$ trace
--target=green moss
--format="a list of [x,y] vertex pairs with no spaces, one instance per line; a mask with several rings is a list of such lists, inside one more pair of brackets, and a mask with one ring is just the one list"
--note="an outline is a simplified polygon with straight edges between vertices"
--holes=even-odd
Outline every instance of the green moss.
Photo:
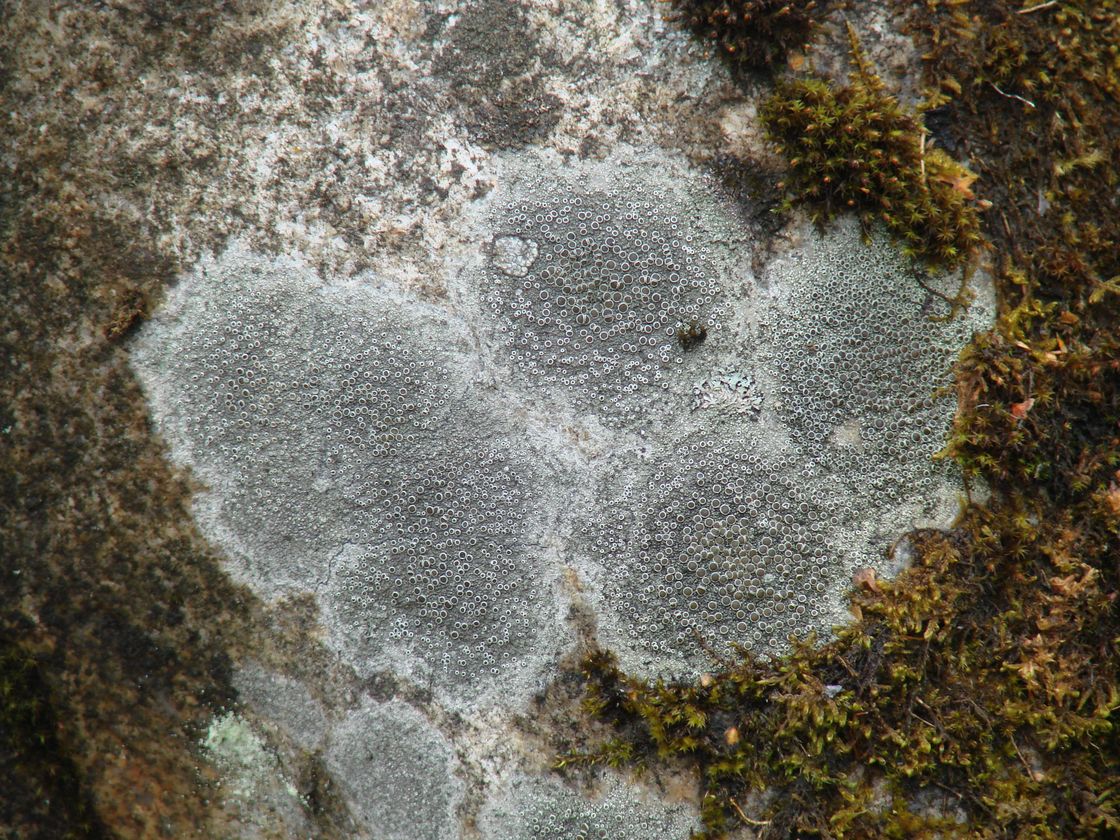
[[909,254],[937,267],[952,268],[970,259],[981,242],[978,207],[971,189],[975,176],[927,140],[927,131],[917,116],[906,112],[894,97],[889,94],[864,57],[853,35],[850,49],[858,71],[847,85],[836,85],[826,79],[812,76],[779,82],[759,112],[769,137],[788,160],[788,205],[804,206],[819,225],[845,212],[856,212],[866,227],[881,220]]
[[[910,534],[915,562],[892,583],[860,576],[851,602],[855,620],[826,644],[800,642],[786,658],[761,662],[748,654],[695,682],[650,682],[622,674],[610,653],[590,650],[583,662],[587,714],[607,723],[611,735],[564,760],[685,767],[701,780],[704,838],[720,837],[743,825],[763,837],[1112,837],[1120,835],[1120,391],[1120,217],[1116,204],[1120,147],[1120,3],[1046,3],[1034,8],[1002,3],[929,0],[911,11],[910,27],[925,57],[931,94],[928,124],[942,146],[967,156],[979,175],[978,192],[993,208],[969,221],[970,232],[956,253],[937,252],[938,236],[895,231],[914,254],[947,263],[986,239],[1003,314],[994,330],[975,337],[956,366],[960,410],[944,453],[993,489],[990,503],[969,503],[954,531]],[[887,98],[856,50],[857,79],[842,89],[814,79],[781,83],[765,114],[778,138],[792,154],[794,192],[824,220],[847,208],[873,220],[891,178],[861,182],[864,170],[852,164],[879,148],[912,176],[920,161],[922,124]],[[973,214],[961,189],[944,217]],[[921,206],[941,207],[932,192]]]
[[817,26],[828,6],[829,2],[788,2],[784,0],[673,0],[677,12],[671,19],[683,22],[700,38],[717,46],[720,53],[733,67],[751,69],[769,68],[784,61],[791,52],[804,50],[809,43]]

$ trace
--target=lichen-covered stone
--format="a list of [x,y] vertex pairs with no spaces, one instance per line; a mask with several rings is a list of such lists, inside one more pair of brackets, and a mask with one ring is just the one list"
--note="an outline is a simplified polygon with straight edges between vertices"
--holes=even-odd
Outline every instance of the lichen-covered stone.
[[470,383],[469,338],[461,324],[429,305],[376,286],[372,277],[359,284],[325,285],[296,260],[269,260],[231,248],[179,284],[167,308],[145,329],[134,355],[159,412],[161,428],[180,458],[209,486],[198,502],[198,514],[208,534],[230,552],[236,574],[269,598],[285,592],[314,592],[321,602],[330,645],[361,674],[395,665],[419,681],[434,680],[450,702],[485,692],[512,671],[536,673],[541,655],[555,647],[554,613],[547,581],[555,572],[535,561],[533,547],[542,541],[537,482],[528,449],[500,437],[509,422]]
[[361,825],[365,828],[364,836],[381,840],[441,840],[458,835],[456,811],[461,795],[462,783],[456,778],[454,757],[448,745],[423,715],[396,702],[387,704],[366,703],[351,713],[334,728],[325,755],[326,766],[337,780]]
[[[789,636],[825,633],[843,618],[843,599],[855,568],[893,569],[882,547],[911,527],[952,521],[960,479],[932,460],[953,412],[942,386],[957,348],[993,315],[985,295],[963,317],[939,321],[947,306],[931,283],[952,286],[952,278],[917,279],[884,239],[863,243],[853,222],[824,235],[799,227],[788,232],[794,245],[753,273],[754,242],[729,235],[728,206],[711,184],[662,150],[624,150],[610,161],[575,165],[529,154],[503,162],[505,185],[464,220],[478,236],[444,303],[427,303],[384,277],[320,278],[298,257],[266,258],[238,244],[202,261],[140,332],[132,356],[173,456],[207,484],[195,502],[199,522],[230,557],[230,571],[266,599],[307,595],[316,604],[326,643],[359,679],[391,680],[433,697],[493,736],[493,715],[515,712],[572,646],[578,627],[561,617],[577,603],[569,580],[579,581],[601,641],[615,647],[627,667],[645,673],[694,674],[740,645],[768,655],[783,652]],[[681,341],[687,324],[703,326],[704,340]],[[340,780],[353,809],[380,807],[362,800]],[[337,749],[350,749],[346,738],[329,729]]]
[[666,837],[687,837],[698,825],[690,808],[658,802],[646,791],[618,780],[611,780],[601,792],[585,792],[568,788],[553,780],[542,780],[516,775],[504,785],[480,816],[479,827],[483,837],[505,840],[661,840]]
[[[123,836],[465,836],[536,830],[515,810],[523,804],[545,832],[585,819],[591,831],[687,832],[694,802],[659,823],[665,809],[628,804],[629,786],[596,801],[540,778],[549,759],[523,716],[564,658],[597,633],[646,673],[688,674],[741,631],[762,650],[779,650],[785,626],[745,601],[783,594],[797,616],[796,571],[769,566],[778,547],[810,558],[826,625],[851,563],[870,557],[954,483],[926,483],[930,438],[902,448],[898,474],[919,477],[888,504],[890,486],[861,472],[882,455],[873,435],[875,401],[834,406],[818,422],[784,401],[818,399],[817,382],[775,375],[771,348],[806,336],[828,300],[770,298],[787,281],[766,264],[777,249],[762,197],[770,160],[756,182],[716,157],[728,125],[758,136],[751,99],[646,0],[526,2],[144,3],[13,5],[0,23],[0,132],[12,142],[0,161],[2,344],[10,363],[0,384],[5,520],[4,639],[44,675],[44,728],[64,746],[63,775],[82,787],[79,811]],[[770,485],[757,515],[726,535],[736,482],[714,509],[689,457]],[[65,815],[23,779],[15,801],[35,803],[19,822],[61,837]],[[701,538],[638,504],[706,514]],[[436,815],[411,826],[389,797],[397,771],[412,810]],[[836,507],[844,521],[814,533],[810,508]],[[908,309],[909,346],[932,330]],[[805,239],[790,244],[807,259],[832,246]],[[916,429],[937,431],[938,409],[925,408]],[[822,471],[804,487],[790,470],[808,464]],[[623,245],[648,250],[621,271]],[[48,779],[44,783],[57,803],[72,790]],[[938,371],[953,336],[926,361]],[[845,232],[834,248],[864,254]],[[583,349],[557,349],[587,328]],[[921,391],[935,369],[914,366]],[[927,303],[910,285],[902,306]],[[866,502],[868,529],[854,527]]]

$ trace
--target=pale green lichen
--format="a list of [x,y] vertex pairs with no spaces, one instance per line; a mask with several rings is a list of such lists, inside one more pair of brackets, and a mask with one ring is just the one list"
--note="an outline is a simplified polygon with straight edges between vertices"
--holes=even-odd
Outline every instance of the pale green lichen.
[[222,786],[227,796],[243,799],[251,797],[273,779],[278,771],[278,760],[267,748],[264,742],[247,721],[235,713],[230,712],[213,719],[202,741],[202,747],[222,774]]

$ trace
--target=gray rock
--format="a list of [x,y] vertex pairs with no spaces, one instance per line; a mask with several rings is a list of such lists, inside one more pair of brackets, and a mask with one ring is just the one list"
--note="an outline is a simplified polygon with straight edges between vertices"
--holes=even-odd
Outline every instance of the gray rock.
[[683,804],[671,805],[660,802],[647,791],[615,779],[608,781],[604,790],[590,795],[564,786],[556,781],[517,776],[510,780],[493,798],[480,816],[479,825],[482,836],[503,840],[660,840],[667,837],[688,837],[691,832],[700,828],[694,812]]

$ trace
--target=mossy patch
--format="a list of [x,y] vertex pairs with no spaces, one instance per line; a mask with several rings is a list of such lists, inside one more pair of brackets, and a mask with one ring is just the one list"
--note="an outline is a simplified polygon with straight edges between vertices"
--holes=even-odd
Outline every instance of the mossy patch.
[[[714,838],[753,820],[764,836],[1101,836],[1120,827],[1120,813],[1110,791],[1118,770],[1113,722],[1120,700],[1105,654],[1114,653],[1116,626],[1113,603],[1101,572],[1078,556],[1092,543],[1066,530],[1068,521],[1010,533],[1011,509],[974,507],[957,533],[923,532],[912,536],[918,562],[893,583],[867,578],[852,603],[859,620],[826,646],[802,642],[790,656],[767,663],[748,657],[693,684],[648,682],[622,675],[609,654],[595,649],[584,660],[587,712],[616,726],[617,735],[589,751],[565,756],[559,763],[595,762],[617,767],[681,761],[701,776],[704,792],[705,837]],[[743,813],[747,796],[764,791],[773,793],[761,813]],[[936,814],[923,812],[930,791],[944,794]]]
[[765,69],[785,60],[790,53],[806,49],[830,3],[826,0],[803,2],[788,2],[784,0],[672,0],[676,11],[670,18],[686,25],[703,41],[714,44],[732,67],[753,70]]
[[[858,573],[852,598],[854,621],[826,644],[803,642],[785,658],[761,662],[746,653],[695,682],[649,682],[624,675],[610,654],[594,648],[584,657],[585,711],[612,729],[560,758],[562,768],[585,763],[642,768],[689,767],[702,782],[705,837],[716,838],[740,828],[763,837],[1114,837],[1120,830],[1120,685],[1118,679],[1120,628],[1120,309],[1117,305],[1120,230],[1114,162],[1120,158],[1120,3],[1010,4],[930,1],[910,11],[910,28],[926,58],[931,130],[977,173],[976,194],[992,208],[979,216],[979,233],[992,247],[992,266],[1004,313],[995,329],[976,337],[957,363],[959,412],[944,455],[993,488],[991,502],[968,504],[953,532],[924,531],[908,535],[912,566],[891,583]],[[794,90],[842,110],[873,95],[861,70],[855,93],[802,82],[782,83],[770,114],[789,113]],[[870,181],[869,196],[848,207],[864,214],[890,190]],[[821,189],[826,215],[842,210],[848,199]],[[803,168],[805,182],[824,175],[820,157]],[[788,143],[826,150],[836,147],[790,135]],[[921,128],[915,119],[902,133],[914,140]]]
[[973,257],[981,241],[978,205],[970,186],[977,177],[927,140],[927,131],[916,114],[907,113],[874,72],[850,29],[852,58],[857,71],[846,85],[813,76],[780,81],[759,112],[771,140],[788,160],[789,172],[781,186],[788,190],[787,206],[804,206],[814,221],[823,225],[845,211],[856,213],[866,228],[881,220],[907,253],[937,268],[955,268]]

